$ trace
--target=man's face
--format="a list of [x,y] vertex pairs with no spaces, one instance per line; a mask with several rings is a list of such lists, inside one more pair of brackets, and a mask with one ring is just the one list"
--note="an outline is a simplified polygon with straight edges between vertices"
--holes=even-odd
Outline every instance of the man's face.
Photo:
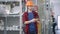
[[28,6],[28,9],[31,10],[33,9],[33,6]]

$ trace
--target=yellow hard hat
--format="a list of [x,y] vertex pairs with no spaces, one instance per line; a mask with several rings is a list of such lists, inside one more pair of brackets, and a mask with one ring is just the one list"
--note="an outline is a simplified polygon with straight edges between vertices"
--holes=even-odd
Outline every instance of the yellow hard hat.
[[34,5],[32,1],[27,1],[26,6],[33,6]]

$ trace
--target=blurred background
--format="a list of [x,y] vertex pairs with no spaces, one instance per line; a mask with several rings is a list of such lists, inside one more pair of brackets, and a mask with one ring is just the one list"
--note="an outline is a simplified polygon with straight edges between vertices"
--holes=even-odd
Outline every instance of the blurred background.
[[[0,34],[25,34],[23,28],[24,24],[22,22],[22,16],[24,13],[25,12],[28,10],[26,4],[27,1],[30,1],[28,0],[0,0]],[[34,4],[34,6],[35,6],[37,6],[35,7],[34,7],[34,9],[35,11],[35,8],[38,10],[37,11],[37,12],[39,16],[40,21],[41,25],[40,23],[41,27],[40,28],[40,33],[38,34],[55,34],[53,33],[58,34],[60,34],[60,0],[31,0]]]

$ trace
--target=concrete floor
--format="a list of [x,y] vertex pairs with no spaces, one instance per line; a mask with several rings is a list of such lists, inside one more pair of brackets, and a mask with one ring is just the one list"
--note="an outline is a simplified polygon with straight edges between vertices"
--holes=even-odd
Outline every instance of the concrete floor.
[[56,30],[56,34],[60,34],[60,30]]

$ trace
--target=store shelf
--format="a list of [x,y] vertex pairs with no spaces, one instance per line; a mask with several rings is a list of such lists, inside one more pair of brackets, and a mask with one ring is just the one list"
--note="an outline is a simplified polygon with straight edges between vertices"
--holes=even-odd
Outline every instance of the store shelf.
[[[6,30],[9,31],[20,31],[20,29],[13,27],[7,27]],[[4,30],[4,27],[0,27],[0,30]]]
[[[4,30],[4,28],[6,28],[6,30],[18,30],[16,31],[20,30],[18,29],[20,22],[20,16],[18,15],[9,15],[5,17],[3,16],[4,17],[0,17],[1,19],[0,20],[4,21],[3,22],[3,24],[4,25],[0,25],[1,26],[0,29],[0,30]],[[0,24],[1,24],[1,23],[0,22]],[[2,26],[3,26],[3,27],[2,28]],[[5,26],[6,26],[7,27],[5,27]],[[13,26],[14,26],[14,27],[13,28]],[[14,28],[15,28],[16,29],[14,29]]]
[[[5,13],[5,10],[3,8],[4,12],[0,10],[1,12],[0,12],[0,20],[2,20],[4,23],[3,28],[2,25],[0,25],[0,34],[20,34],[21,31],[20,31],[20,20],[22,20],[20,19],[21,8],[20,8],[21,7],[20,5],[21,5],[21,0],[0,0],[0,4],[6,5],[6,7],[5,7],[7,10],[9,10],[9,11],[6,11],[6,13]],[[14,4],[15,4],[15,7]],[[19,7],[19,10],[18,7]],[[20,10],[20,11],[19,11]],[[18,11],[19,11],[19,12]],[[2,13],[1,13],[2,12]]]
[[0,17],[20,17],[20,15],[0,15]]
[[[19,34],[20,31],[15,31],[11,30],[13,31],[8,30],[7,33],[8,34]],[[4,30],[0,30],[0,34],[4,34]]]
[[7,15],[7,17],[20,17],[20,15]]

